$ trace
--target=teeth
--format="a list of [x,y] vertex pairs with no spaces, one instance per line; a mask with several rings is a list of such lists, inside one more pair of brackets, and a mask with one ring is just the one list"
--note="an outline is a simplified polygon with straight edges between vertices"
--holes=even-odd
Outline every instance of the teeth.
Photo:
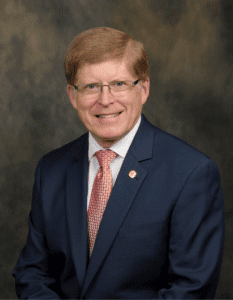
[[105,115],[99,116],[99,118],[109,118],[118,116],[120,113],[116,113],[118,114],[109,115],[105,116],[107,115],[103,116]]

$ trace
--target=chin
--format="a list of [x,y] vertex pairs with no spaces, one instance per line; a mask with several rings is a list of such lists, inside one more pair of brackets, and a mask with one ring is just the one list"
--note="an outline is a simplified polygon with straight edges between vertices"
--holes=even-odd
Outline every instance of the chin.
[[119,137],[117,136],[112,136],[114,137],[109,136],[107,137],[98,137],[98,139],[104,142],[109,142],[119,139]]

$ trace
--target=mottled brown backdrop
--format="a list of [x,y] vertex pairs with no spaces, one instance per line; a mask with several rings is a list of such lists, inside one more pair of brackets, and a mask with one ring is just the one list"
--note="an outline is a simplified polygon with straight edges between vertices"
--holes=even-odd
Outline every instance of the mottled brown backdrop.
[[93,27],[106,26],[127,32],[143,43],[150,58],[151,89],[149,98],[143,110],[144,114],[152,124],[186,141],[207,155],[215,161],[221,172],[221,185],[225,201],[226,223],[224,253],[221,274],[216,298],[225,299],[233,298],[233,187],[233,143],[232,139],[233,127],[232,121],[233,107],[233,79],[232,75],[233,53],[232,45],[233,37],[233,0],[215,1],[193,0],[16,0],[0,0],[0,184],[0,232],[1,236],[0,253],[0,299],[15,299],[14,280],[11,274],[20,253],[25,243],[28,229],[28,216],[31,205],[31,198],[35,169],[39,159],[44,154],[81,136],[86,130],[70,103],[66,90],[66,83],[63,68],[63,60],[68,46],[74,37],[83,31]]

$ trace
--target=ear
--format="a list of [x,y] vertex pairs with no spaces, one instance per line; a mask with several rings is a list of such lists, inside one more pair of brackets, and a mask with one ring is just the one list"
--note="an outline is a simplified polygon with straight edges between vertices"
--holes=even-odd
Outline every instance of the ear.
[[142,104],[145,104],[149,95],[150,85],[150,80],[148,77],[142,84],[140,90],[140,91],[142,94]]
[[73,87],[74,86],[68,85],[67,86],[67,92],[69,96],[72,106],[76,109],[77,109],[77,103],[76,96],[76,92]]

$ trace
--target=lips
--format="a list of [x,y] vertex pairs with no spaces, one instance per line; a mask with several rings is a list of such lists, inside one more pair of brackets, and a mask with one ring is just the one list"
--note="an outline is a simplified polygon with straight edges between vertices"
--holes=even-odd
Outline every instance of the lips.
[[101,116],[109,116],[119,114],[119,115],[123,112],[121,111],[122,112],[111,113],[107,114],[103,114],[97,115],[95,116],[99,118]]

